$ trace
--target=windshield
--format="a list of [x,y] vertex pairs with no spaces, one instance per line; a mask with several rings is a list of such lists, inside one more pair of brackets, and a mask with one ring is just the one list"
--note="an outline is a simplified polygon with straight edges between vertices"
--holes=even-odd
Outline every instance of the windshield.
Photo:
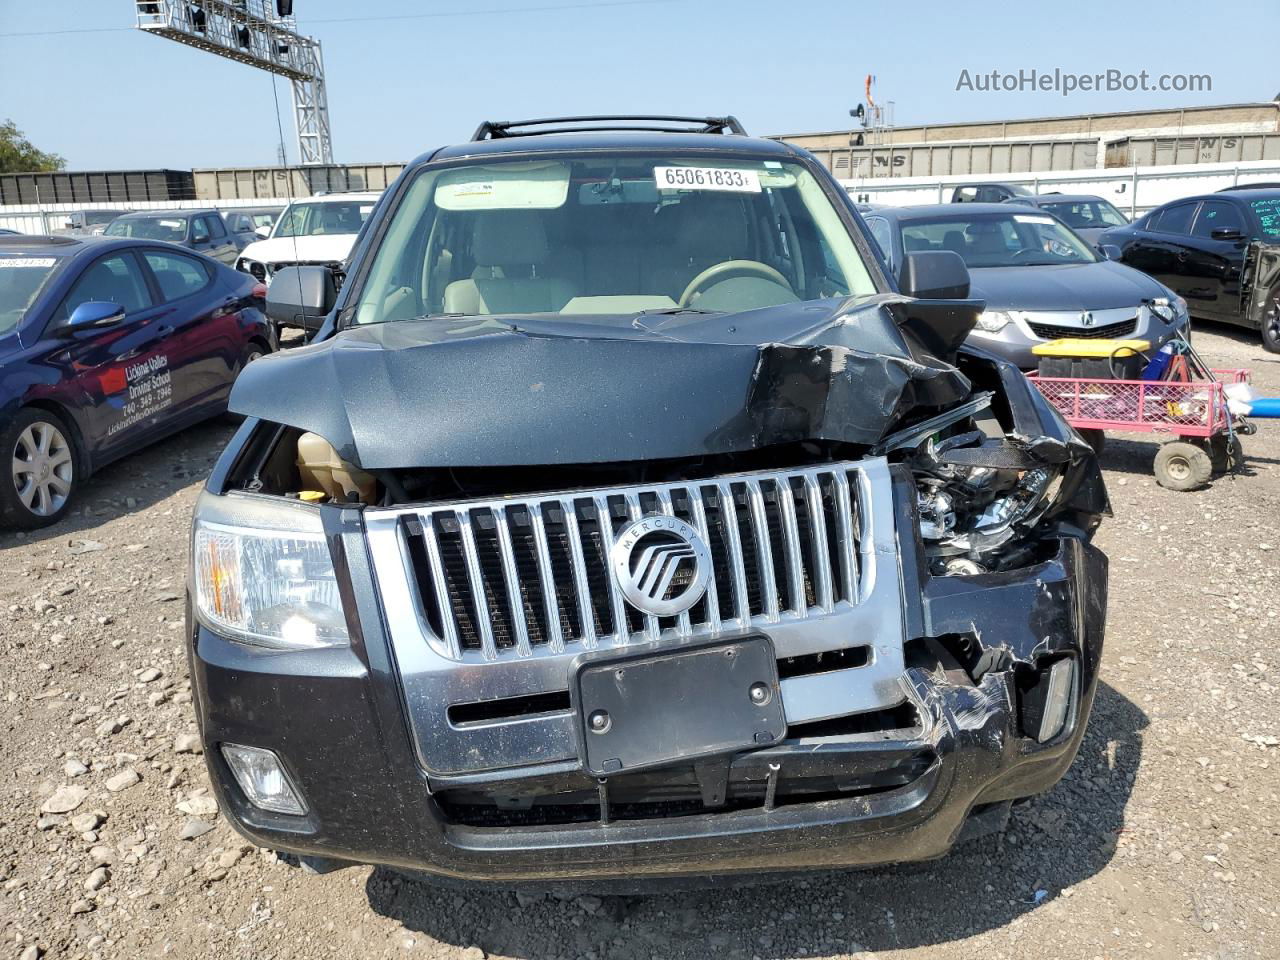
[[0,253],[0,336],[10,333],[21,323],[26,313],[59,265],[60,257],[32,256],[26,253],[14,255]]
[[355,323],[372,323],[431,315],[560,314],[631,314],[682,309],[731,312],[795,302],[874,293],[874,284],[849,232],[819,181],[800,163],[732,158],[627,155],[474,164],[420,172],[394,214],[356,305]]
[[187,226],[186,218],[167,216],[157,217],[127,217],[114,220],[105,230],[105,235],[175,242],[185,241]]
[[1122,226],[1127,224],[1127,220],[1113,205],[1104,200],[1090,200],[1088,201],[1065,201],[1039,204],[1041,208],[1053,214],[1074,229],[1099,229],[1114,226]]
[[296,237],[326,235],[356,235],[374,207],[373,200],[318,203],[294,203],[280,217],[272,237]]
[[1037,213],[1009,213],[940,218],[936,220],[914,220],[902,223],[901,232],[905,251],[951,250],[959,254],[969,268],[1073,264],[1096,262],[1097,258],[1085,243],[1051,216]]

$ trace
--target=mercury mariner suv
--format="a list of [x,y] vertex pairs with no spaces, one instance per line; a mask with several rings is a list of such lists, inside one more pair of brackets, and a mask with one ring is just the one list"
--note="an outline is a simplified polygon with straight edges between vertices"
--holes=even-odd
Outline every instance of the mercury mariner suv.
[[734,118],[622,117],[483,124],[471,142],[430,152],[410,164],[373,210],[339,291],[324,266],[276,270],[267,304],[276,321],[320,325],[310,345],[260,359],[238,378],[230,407],[247,418],[216,465],[195,510],[189,581],[189,654],[205,755],[222,812],[246,837],[320,868],[364,862],[490,883],[629,881],[866,865],[941,856],[959,840],[1002,828],[1012,801],[1049,789],[1070,766],[1090,717],[1103,641],[1108,567],[1090,537],[1109,508],[1094,455],[1014,367],[963,343],[981,310],[955,252],[909,252],[891,277],[845,192],[809,154],[785,143],[748,138]]

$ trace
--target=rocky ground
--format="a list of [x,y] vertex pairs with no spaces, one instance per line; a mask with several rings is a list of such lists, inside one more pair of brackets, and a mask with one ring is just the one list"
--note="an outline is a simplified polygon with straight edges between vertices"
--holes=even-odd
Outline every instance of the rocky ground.
[[[49,531],[23,537],[0,533],[0,610],[4,611],[0,677],[0,958],[299,958],[403,955],[450,958],[840,957],[1071,960],[1075,958],[1274,958],[1280,951],[1280,652],[1280,424],[1263,424],[1241,473],[1194,495],[1164,491],[1151,480],[1152,442],[1113,436],[1103,457],[1116,515],[1098,535],[1112,562],[1112,599],[1102,685],[1085,745],[1067,778],[1049,794],[1017,810],[1007,833],[923,866],[834,875],[742,890],[628,898],[457,892],[365,867],[312,877],[243,842],[216,814],[196,740],[179,623],[189,514],[202,480],[231,428],[216,424],[195,429],[108,469],[91,481],[76,515]],[[1263,393],[1280,396],[1280,358],[1266,356],[1244,335],[1216,329],[1198,335],[1200,348],[1217,364],[1250,366]]]

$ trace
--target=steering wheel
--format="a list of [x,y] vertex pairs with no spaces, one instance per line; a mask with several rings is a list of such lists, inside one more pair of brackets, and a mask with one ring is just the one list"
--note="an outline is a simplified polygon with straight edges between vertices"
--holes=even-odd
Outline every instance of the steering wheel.
[[791,291],[791,285],[778,270],[761,262],[742,259],[736,259],[719,263],[707,268],[692,279],[677,302],[680,307],[687,307],[696,295],[703,293],[704,289],[735,276],[754,276],[771,281]]

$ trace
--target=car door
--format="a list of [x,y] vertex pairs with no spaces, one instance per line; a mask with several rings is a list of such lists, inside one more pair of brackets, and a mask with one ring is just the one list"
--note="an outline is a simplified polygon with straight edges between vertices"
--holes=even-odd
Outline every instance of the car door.
[[202,218],[210,235],[210,248],[208,255],[228,265],[233,265],[238,255],[238,249],[220,214],[206,215]]
[[181,407],[179,415],[182,419],[199,419],[208,413],[208,408],[223,404],[241,364],[244,346],[236,311],[230,308],[235,300],[219,288],[215,267],[198,257],[160,248],[143,248],[139,252],[152,281],[154,296],[171,310],[168,325],[171,329],[165,347],[171,372],[174,402]]
[[[84,268],[53,312],[47,331],[65,340],[66,346],[55,359],[73,377],[84,417],[85,440],[98,458],[109,459],[129,448],[142,445],[160,434],[173,414],[168,357],[164,346],[171,329],[165,321],[171,309],[156,302],[140,262],[132,251],[118,249],[94,260]],[[87,301],[111,301],[125,308],[124,320],[112,326],[72,333],[60,333],[77,306]]]
[[[1250,231],[1240,210],[1229,200],[1208,199],[1202,202],[1192,226],[1191,235],[1194,244],[1187,252],[1185,267],[1189,288],[1198,290],[1202,294],[1195,302],[1204,314],[1214,319],[1239,321],[1241,314],[1241,277]],[[1223,236],[1223,231],[1233,231],[1233,236]]]
[[1124,249],[1123,262],[1148,274],[1180,294],[1186,285],[1179,275],[1185,264],[1186,255],[1184,247],[1199,201],[1194,200],[1174,203],[1154,211],[1134,229],[1134,240]]

